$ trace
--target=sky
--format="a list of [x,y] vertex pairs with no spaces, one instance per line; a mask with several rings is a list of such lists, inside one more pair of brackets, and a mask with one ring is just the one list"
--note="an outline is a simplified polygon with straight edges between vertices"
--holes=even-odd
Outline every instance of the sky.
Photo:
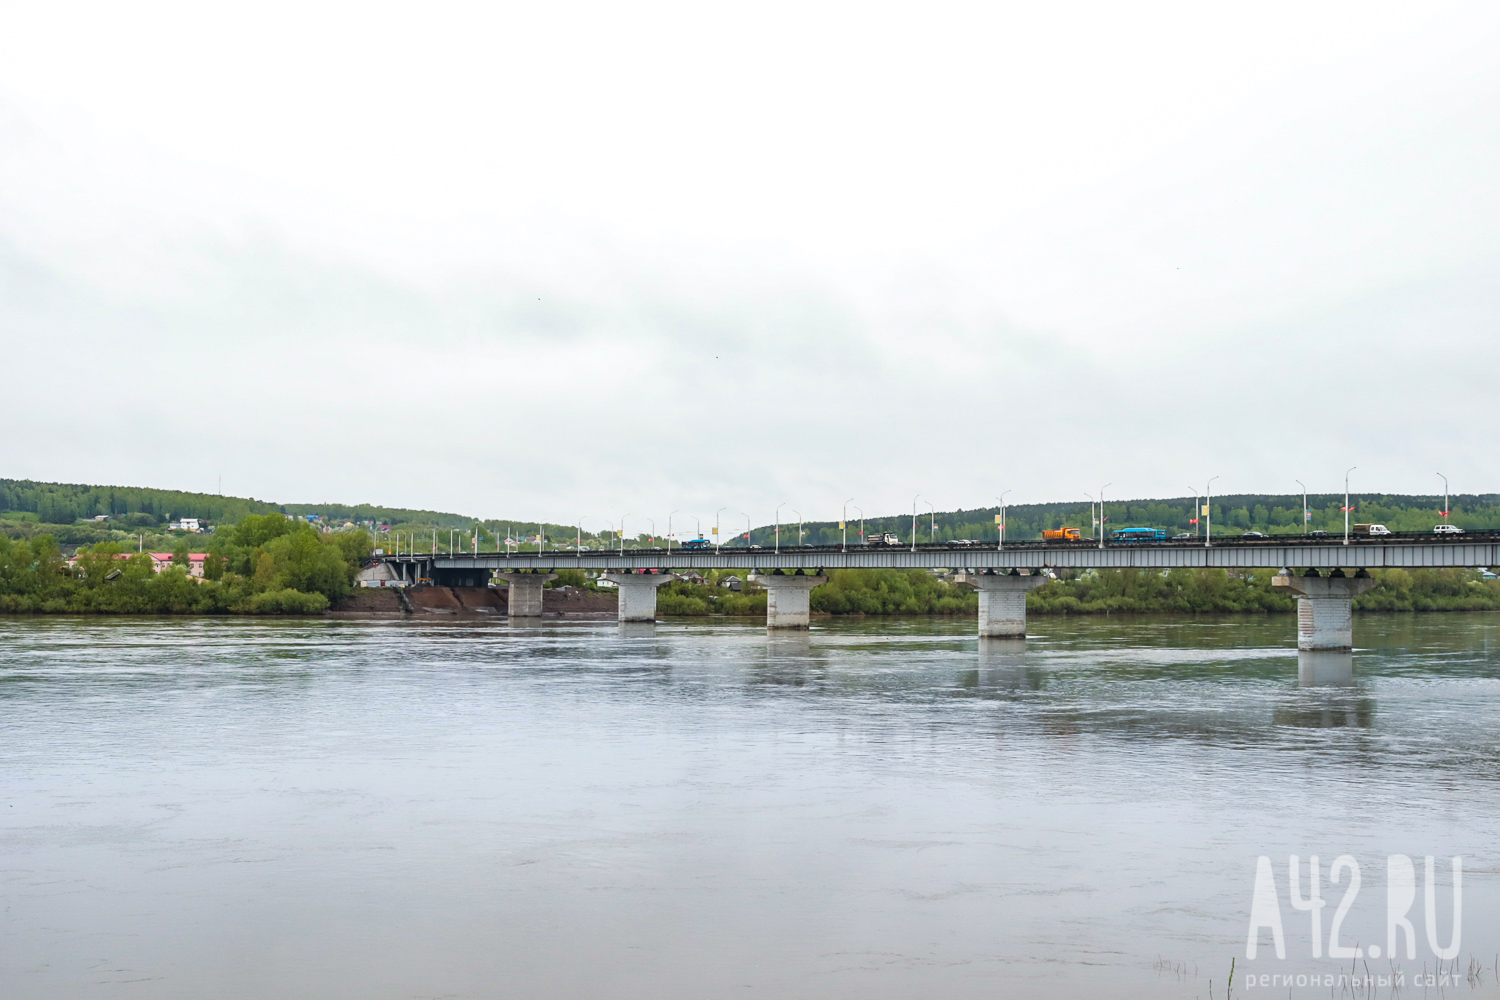
[[872,516],[934,505],[939,510],[1070,499],[1183,496],[1215,476],[1214,493],[1336,492],[1348,467],[1354,491],[1415,493],[1500,491],[1494,460],[1500,325],[1500,7],[1492,4],[834,4],[50,5],[1,2],[0,23],[0,477],[224,492],[284,502],[363,502],[604,527],[607,518],[744,512],[764,524],[781,503],[810,519],[836,518],[847,499]]

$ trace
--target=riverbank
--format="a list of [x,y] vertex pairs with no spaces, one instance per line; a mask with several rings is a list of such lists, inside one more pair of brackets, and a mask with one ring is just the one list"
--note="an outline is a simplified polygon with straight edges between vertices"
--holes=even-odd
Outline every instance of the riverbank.
[[[183,566],[155,573],[147,560],[103,550],[90,552],[70,567],[43,542],[0,543],[0,614],[326,615],[506,614],[506,588],[416,587],[400,596],[392,589],[354,589],[348,585],[357,561],[307,532],[302,536],[245,548],[239,563],[251,573],[224,572],[219,580],[193,578]],[[1026,595],[1030,615],[1233,614],[1290,614],[1296,610],[1296,598],[1271,583],[1275,572],[1180,569],[1168,571],[1128,569],[1064,573]],[[850,569],[830,571],[829,582],[810,593],[811,612],[820,616],[976,616],[979,597],[972,589],[922,570]],[[1406,570],[1375,570],[1376,587],[1353,602],[1357,612],[1500,611],[1500,580],[1471,569]],[[701,581],[676,580],[658,590],[658,614],[664,617],[758,617],[766,613],[766,593],[747,582],[748,570],[715,570]],[[544,591],[545,614],[603,614],[617,608],[617,594],[579,577],[560,578]],[[739,591],[721,584],[738,581]]]

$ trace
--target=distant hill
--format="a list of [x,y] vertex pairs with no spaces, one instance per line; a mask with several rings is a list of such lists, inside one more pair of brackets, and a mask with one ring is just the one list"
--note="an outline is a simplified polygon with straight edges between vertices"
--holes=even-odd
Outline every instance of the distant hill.
[[[216,524],[235,523],[247,515],[277,512],[294,516],[317,514],[330,521],[370,521],[432,529],[467,529],[478,523],[493,533],[531,533],[535,523],[475,518],[457,513],[384,507],[370,504],[283,504],[246,498],[148,488],[66,484],[0,479],[0,519],[21,519],[52,525],[68,525],[106,513],[125,527],[159,526],[183,517],[203,519]],[[1278,534],[1301,532],[1300,495],[1231,495],[1213,497],[1213,524],[1216,535],[1255,530]],[[1354,520],[1384,523],[1396,531],[1427,531],[1440,519],[1441,495],[1383,495],[1366,493],[1353,496]],[[1147,526],[1193,532],[1194,498],[1111,500],[1106,508],[1107,528]],[[1087,534],[1093,531],[1088,500],[1014,505],[1007,507],[1007,539],[1037,539],[1043,529],[1077,525]],[[917,534],[920,541],[965,538],[988,542],[995,539],[997,506],[977,509],[918,514]],[[1452,522],[1466,528],[1500,528],[1500,494],[1451,496]],[[1342,494],[1309,494],[1310,528],[1342,531]],[[866,534],[892,532],[909,542],[912,530],[911,514],[871,517],[864,522]],[[836,520],[803,523],[806,544],[837,544],[843,536]],[[751,542],[764,545],[776,544],[774,527],[763,525],[753,528]],[[549,539],[573,537],[573,526],[549,524],[544,527]],[[797,524],[781,524],[781,544],[796,545]],[[743,528],[726,526],[725,543],[742,542]],[[850,542],[858,543],[859,521],[850,522]],[[585,539],[601,538],[599,533],[583,532]]]
[[47,524],[69,524],[104,514],[143,526],[188,517],[216,523],[234,523],[249,514],[281,513],[291,515],[319,514],[330,520],[374,520],[389,523],[417,522],[444,527],[468,527],[475,519],[455,513],[389,508],[366,504],[283,504],[246,498],[139,487],[102,486],[82,484],[42,483],[26,480],[0,479],[0,518],[17,513]]

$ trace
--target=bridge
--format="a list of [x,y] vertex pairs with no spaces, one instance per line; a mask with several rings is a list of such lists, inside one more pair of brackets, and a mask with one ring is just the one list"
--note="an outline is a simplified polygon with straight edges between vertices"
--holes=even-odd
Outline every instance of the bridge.
[[1374,585],[1369,569],[1500,567],[1500,531],[1442,535],[1426,534],[1317,538],[1299,535],[1137,543],[1093,540],[1007,543],[1003,545],[813,546],[690,548],[563,549],[481,553],[412,553],[382,556],[403,580],[453,586],[485,586],[498,581],[508,584],[510,615],[521,618],[541,615],[542,586],[560,569],[594,570],[619,586],[621,622],[656,620],[656,588],[677,578],[677,570],[748,569],[751,581],[768,590],[768,628],[807,628],[810,620],[810,590],[827,580],[825,570],[849,568],[940,569],[961,570],[958,580],[979,590],[979,635],[991,637],[1025,636],[1025,592],[1050,580],[1050,571],[1060,569],[1274,568],[1282,571],[1272,582],[1299,597],[1299,650],[1347,650],[1352,648],[1351,599]]

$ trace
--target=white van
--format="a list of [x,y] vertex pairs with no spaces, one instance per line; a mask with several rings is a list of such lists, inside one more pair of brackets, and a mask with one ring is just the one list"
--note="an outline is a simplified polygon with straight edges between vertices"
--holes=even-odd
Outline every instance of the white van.
[[1443,523],[1434,526],[1433,530],[1435,534],[1459,534],[1464,533],[1464,529],[1452,524],[1447,523]]

